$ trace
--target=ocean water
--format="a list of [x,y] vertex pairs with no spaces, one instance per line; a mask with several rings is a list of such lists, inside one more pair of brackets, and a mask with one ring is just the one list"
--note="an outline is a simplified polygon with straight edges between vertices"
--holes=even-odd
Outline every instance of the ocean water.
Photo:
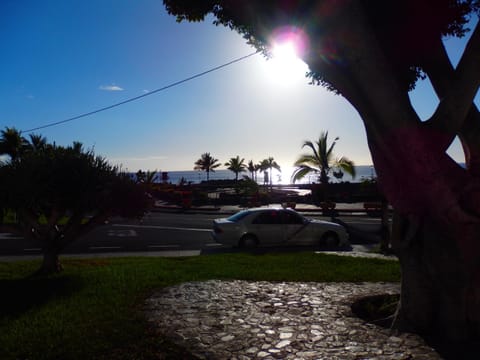
[[[191,183],[199,183],[208,179],[205,171],[167,171],[168,177],[167,183],[178,184],[182,178]],[[332,176],[330,178],[330,182],[339,182],[343,181],[354,182],[360,182],[365,179],[370,179],[376,176],[375,169],[371,166],[356,166],[356,176],[354,180],[349,174],[344,174],[343,178],[339,180]],[[287,185],[292,184],[291,178],[294,168],[282,168],[282,172],[279,172],[273,169],[272,181],[274,185]],[[235,179],[235,175],[232,171],[226,170],[215,170],[215,172],[210,172],[209,177],[210,180],[226,180]],[[319,181],[317,175],[312,174],[306,177],[296,184],[308,184],[314,182],[318,183]],[[257,172],[257,183],[262,184],[264,183],[264,176],[263,172]],[[251,176],[250,172],[246,172],[239,174],[239,180],[245,175]],[[159,172],[159,179],[163,175]]]

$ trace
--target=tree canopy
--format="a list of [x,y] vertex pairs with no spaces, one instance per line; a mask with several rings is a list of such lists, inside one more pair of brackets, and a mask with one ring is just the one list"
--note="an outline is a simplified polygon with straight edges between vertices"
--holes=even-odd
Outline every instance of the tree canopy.
[[110,165],[104,158],[97,156],[91,151],[84,151],[79,144],[65,147],[49,144],[43,140],[44,146],[31,147],[14,160],[0,167],[0,201],[4,211],[13,211],[18,221],[13,223],[0,224],[0,230],[18,234],[39,242],[44,252],[43,272],[59,271],[58,254],[69,244],[81,235],[104,223],[110,216],[117,215],[128,217],[142,216],[149,206],[149,201],[144,188],[135,184],[129,175],[121,173],[118,168]]
[[[29,146],[27,139],[22,136],[20,131],[14,128],[9,128],[7,127],[3,130],[1,130],[0,137],[0,155],[8,155],[10,161],[15,161]],[[36,138],[34,141],[36,142]],[[32,141],[32,145],[34,144]]]
[[[439,36],[463,36],[466,30],[465,25],[468,21],[470,12],[477,11],[480,6],[478,1],[426,0],[397,0],[385,1],[381,0],[339,1],[326,0],[322,1],[281,1],[267,0],[240,2],[233,0],[208,0],[204,1],[186,0],[164,0],[167,11],[176,16],[177,21],[203,21],[210,12],[215,16],[214,24],[226,26],[242,34],[248,42],[268,55],[273,36],[278,28],[287,27],[294,27],[297,32],[294,36],[307,36],[302,40],[306,43],[301,46],[302,55],[312,70],[311,76],[328,84],[329,80],[324,75],[326,68],[315,66],[319,54],[329,61],[336,62],[347,60],[348,48],[352,46],[353,34],[344,33],[337,34],[333,33],[348,24],[348,19],[354,16],[362,16],[374,33],[385,53],[394,65],[399,80],[403,83],[404,87],[411,88],[420,74],[421,57],[428,56]],[[345,38],[343,43],[336,41],[339,37]]]

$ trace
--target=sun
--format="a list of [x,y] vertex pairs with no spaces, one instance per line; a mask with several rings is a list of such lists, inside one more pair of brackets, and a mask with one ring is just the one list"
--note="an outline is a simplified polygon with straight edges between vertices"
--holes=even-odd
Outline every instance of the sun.
[[291,42],[285,42],[287,43],[275,44],[273,49],[272,51],[274,59],[275,58],[281,60],[279,61],[290,62],[294,61],[297,59],[297,55],[296,50],[293,43]]
[[300,81],[305,81],[305,74],[308,70],[308,66],[298,57],[296,48],[294,42],[285,42],[274,44],[271,53],[272,57],[268,62],[269,71],[276,82],[283,84],[290,85],[295,82]]

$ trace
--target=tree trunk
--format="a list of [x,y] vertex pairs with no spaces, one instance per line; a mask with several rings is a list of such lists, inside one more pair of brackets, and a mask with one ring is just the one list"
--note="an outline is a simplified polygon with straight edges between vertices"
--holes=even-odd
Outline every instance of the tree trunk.
[[[395,234],[392,239],[394,249],[400,260],[402,273],[401,298],[394,327],[402,331],[411,331],[421,334],[447,358],[462,359],[470,359],[472,355],[477,353],[480,340],[480,284],[478,260],[473,262],[467,257],[459,243],[469,241],[461,236],[467,235],[463,230],[457,233],[451,228],[428,220],[410,216],[411,217],[397,217]],[[479,258],[478,246],[470,247],[472,258]],[[476,229],[480,228],[476,223]]]
[[478,348],[480,341],[480,223],[480,182],[442,152],[436,145],[438,134],[428,129],[418,127],[405,130],[397,130],[394,135],[378,139],[369,139],[372,152],[381,187],[398,214],[395,219],[392,243],[394,251],[399,257],[402,273],[401,300],[394,325],[397,329],[411,331],[421,334],[445,351],[453,349],[457,352],[463,349],[467,359],[470,350]]
[[389,221],[390,217],[390,213],[388,201],[382,195],[381,204],[381,217],[380,240],[380,250],[383,254],[387,254],[387,255],[391,253],[391,249],[390,238],[391,238],[390,231],[390,226]]
[[327,174],[327,173],[323,167],[321,168],[320,177],[320,183],[325,185],[326,186],[329,182],[329,178]]
[[55,228],[45,234],[44,237],[39,239],[42,245],[43,253],[43,258],[41,266],[34,275],[47,275],[61,272],[63,269],[59,259],[59,255],[61,251],[64,247],[66,243],[64,235]]
[[61,272],[63,269],[59,259],[59,251],[53,248],[45,248],[43,251],[43,256],[42,265],[36,273],[38,275],[47,275]]
[[[472,130],[466,127],[465,119],[478,90],[479,71],[478,60],[480,45],[480,30],[476,27],[468,43],[467,50],[456,68],[454,77],[447,76],[446,91],[430,121],[423,123],[413,107],[401,78],[402,74],[397,72],[390,56],[385,50],[362,7],[365,3],[359,1],[331,2],[336,17],[343,20],[334,22],[321,36],[329,41],[311,41],[311,50],[306,58],[311,70],[318,73],[353,105],[364,122],[372,157],[382,191],[403,220],[393,242],[402,268],[402,288],[401,303],[395,325],[400,328],[412,330],[452,346],[480,343],[480,178],[474,174],[472,154],[480,140],[480,129],[472,140]],[[461,135],[462,143],[466,149],[469,170],[463,169],[445,153],[455,135]],[[335,56],[342,60],[342,65],[318,55],[330,53],[326,44],[335,44]],[[474,117],[470,116],[469,124],[473,124]]]

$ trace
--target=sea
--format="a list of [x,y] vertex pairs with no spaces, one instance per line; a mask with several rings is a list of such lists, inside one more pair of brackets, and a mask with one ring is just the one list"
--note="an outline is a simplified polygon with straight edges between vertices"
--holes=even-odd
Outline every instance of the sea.
[[[183,178],[188,183],[197,184],[207,180],[207,175],[205,171],[163,171],[163,170],[158,173],[159,182],[163,181],[162,177],[166,175],[166,182],[173,184],[179,184]],[[330,177],[330,182],[334,183],[339,182],[360,182],[371,179],[376,177],[376,173],[373,166],[365,165],[367,166],[356,166],[356,177],[354,178],[345,173],[342,179],[335,178],[332,174]],[[275,185],[291,185],[292,183],[291,177],[294,170],[293,166],[292,168],[282,168],[282,171],[273,170],[272,175],[272,183]],[[231,180],[235,179],[235,174],[229,170],[215,170],[214,172],[210,171],[209,178],[211,180]],[[318,175],[312,174],[297,182],[294,184],[306,184],[317,183],[319,182]],[[269,174],[265,177],[263,172],[257,172],[257,184],[264,184],[268,179]],[[239,174],[239,180],[244,176],[251,176],[250,172],[246,172]]]

